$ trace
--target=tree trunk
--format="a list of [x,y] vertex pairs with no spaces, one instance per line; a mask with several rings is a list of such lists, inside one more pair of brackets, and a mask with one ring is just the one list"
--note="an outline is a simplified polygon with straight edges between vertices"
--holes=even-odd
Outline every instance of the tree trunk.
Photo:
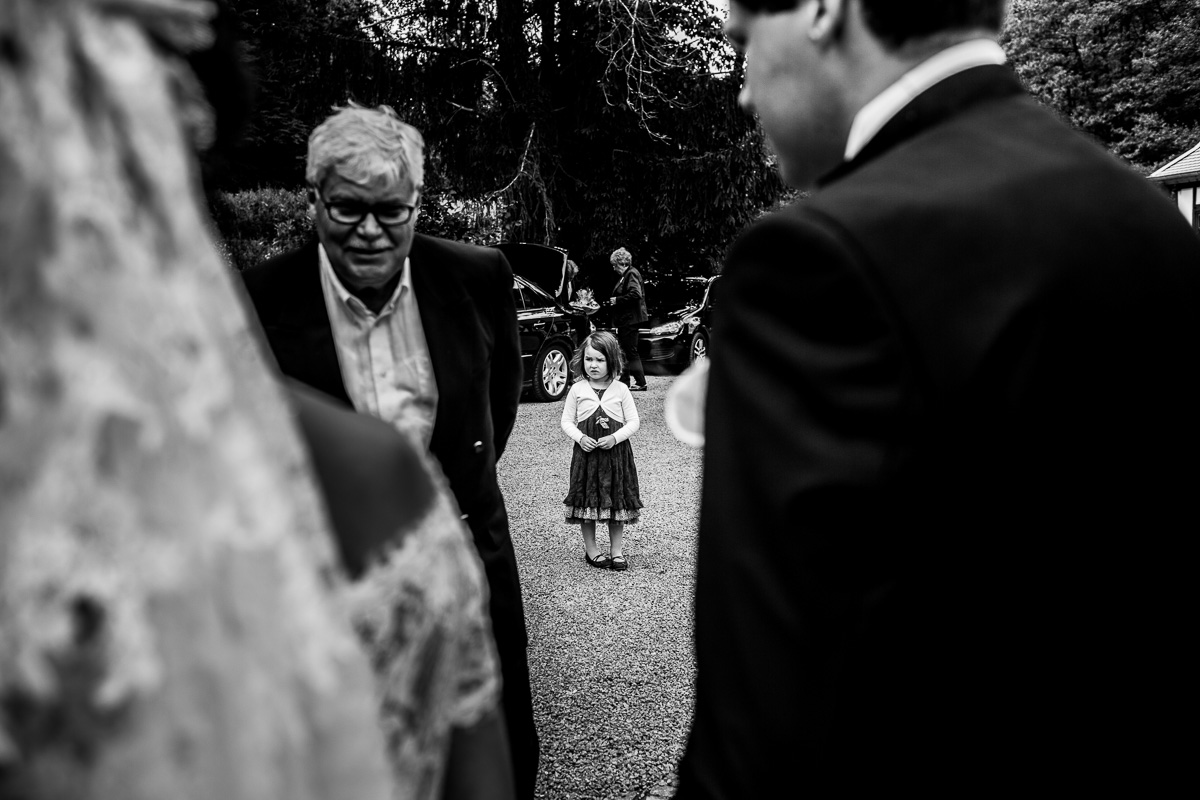
[[211,242],[200,206],[190,140],[204,134],[203,117],[192,113],[195,84],[173,51],[203,42],[210,5],[196,0],[0,0],[0,798],[105,800],[382,800],[391,794],[369,667],[334,598],[339,578],[326,519],[281,390],[247,322],[246,307]]

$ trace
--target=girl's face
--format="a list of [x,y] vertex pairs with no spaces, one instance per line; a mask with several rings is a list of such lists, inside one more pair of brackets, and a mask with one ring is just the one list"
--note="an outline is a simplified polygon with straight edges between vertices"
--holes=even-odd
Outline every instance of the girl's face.
[[590,379],[597,380],[604,378],[608,372],[608,367],[606,357],[599,351],[587,346],[584,351],[583,363],[585,372]]

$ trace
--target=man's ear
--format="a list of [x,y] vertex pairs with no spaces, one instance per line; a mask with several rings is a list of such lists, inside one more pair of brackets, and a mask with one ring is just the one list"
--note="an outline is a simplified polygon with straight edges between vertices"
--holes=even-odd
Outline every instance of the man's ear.
[[307,206],[307,214],[310,220],[311,221],[315,222],[316,216],[316,204],[317,198],[315,189],[311,187],[306,190]]
[[847,12],[847,5],[854,0],[812,0],[809,5],[808,13],[811,14],[808,35],[811,40],[818,43],[827,43],[833,40],[842,28]]

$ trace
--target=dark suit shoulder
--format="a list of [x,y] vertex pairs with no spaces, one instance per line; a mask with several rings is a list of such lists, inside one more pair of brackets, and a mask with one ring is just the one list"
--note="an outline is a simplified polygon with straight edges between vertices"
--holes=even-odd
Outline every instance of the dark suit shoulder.
[[764,217],[748,228],[731,247],[721,282],[721,304],[732,305],[730,298],[736,297],[740,310],[759,317],[760,324],[767,318],[821,341],[846,343],[879,335],[880,327],[886,325],[881,304],[875,294],[875,285],[864,267],[864,254],[855,239],[834,219],[813,206],[801,205]]
[[[977,106],[901,143],[805,201],[807,215],[829,219],[861,255],[865,268],[928,345],[944,353],[960,348],[964,370],[1017,320],[1036,307],[1041,318],[1073,318],[1082,325],[1084,315],[1097,326],[1113,309],[1138,307],[1146,316],[1196,299],[1194,265],[1200,258],[1200,243],[1172,204],[1151,184],[1027,97],[1017,96]],[[958,357],[940,359],[948,366]]]
[[413,260],[422,259],[432,260],[444,265],[448,268],[467,276],[474,274],[492,274],[497,271],[511,273],[511,269],[502,253],[493,248],[449,240],[418,233],[414,237],[413,245],[410,255]]
[[[1178,215],[1162,214],[1171,207],[1163,194],[1092,141],[1074,131],[1026,95],[1019,95],[977,105],[900,143],[840,181],[815,194],[807,203],[868,238],[921,240],[944,248],[954,241],[936,237],[958,237],[975,242],[1009,231],[1023,235],[1011,237],[1037,247],[1068,234],[1062,223],[1071,218],[1100,234],[1118,235],[1109,222],[1120,217],[1140,228],[1160,229],[1178,226]],[[1105,197],[1099,207],[1088,198]]]
[[316,239],[303,246],[275,256],[241,272],[244,283],[259,316],[265,322],[272,320],[281,312],[294,307],[315,281],[319,284],[319,268]]
[[417,233],[414,238],[410,258],[414,284],[418,297],[434,297],[436,303],[452,305],[461,299],[470,298],[480,308],[493,308],[499,296],[511,297],[512,270],[503,254],[496,249],[446,240]]

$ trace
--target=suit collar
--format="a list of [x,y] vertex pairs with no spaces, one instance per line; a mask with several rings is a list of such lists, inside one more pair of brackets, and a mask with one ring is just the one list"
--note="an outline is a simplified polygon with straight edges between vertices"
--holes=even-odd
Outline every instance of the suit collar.
[[449,264],[445,263],[449,255],[440,251],[443,246],[439,239],[416,233],[409,256],[412,283],[438,392],[437,420],[442,420],[449,412],[446,403],[449,397],[457,397],[461,386],[466,385],[470,366],[462,344],[469,341],[478,312],[469,305],[469,295]]
[[1006,61],[1004,51],[992,38],[977,38],[958,43],[946,48],[923,61],[905,73],[862,107],[854,117],[847,139],[844,160],[852,160],[859,152],[891,119],[925,91],[958,73],[977,66],[1002,64]]
[[[412,282],[439,393],[438,418],[444,417],[444,402],[456,392],[457,384],[466,380],[469,365],[465,366],[461,344],[477,317],[467,303],[469,296],[453,271],[442,261],[449,256],[440,252],[439,240],[417,233],[409,257]],[[282,291],[289,293],[280,305],[289,322],[316,332],[327,343],[328,360],[320,365],[331,384],[331,388],[319,387],[330,393],[339,387],[344,398],[345,393],[336,356],[332,329],[322,291],[317,243],[315,238],[297,254],[295,279],[281,281]]]
[[640,273],[636,273],[634,267],[630,266],[620,275],[614,288],[614,292],[623,286],[622,285],[631,281],[634,275],[637,274],[640,278]]
[[818,181],[819,188],[834,183],[888,150],[951,118],[980,103],[1024,93],[1021,85],[1009,67],[998,65],[989,65],[970,68],[943,80],[923,92],[890,119],[886,125],[866,144],[854,159],[844,162]]
[[[318,239],[314,237],[299,250],[296,279],[282,282],[283,289],[292,293],[282,311],[291,322],[309,322],[327,317],[322,281]],[[441,307],[454,305],[461,301],[463,293],[455,291],[455,283],[441,279],[431,237],[416,233],[408,258],[409,279],[419,301],[426,305]]]

